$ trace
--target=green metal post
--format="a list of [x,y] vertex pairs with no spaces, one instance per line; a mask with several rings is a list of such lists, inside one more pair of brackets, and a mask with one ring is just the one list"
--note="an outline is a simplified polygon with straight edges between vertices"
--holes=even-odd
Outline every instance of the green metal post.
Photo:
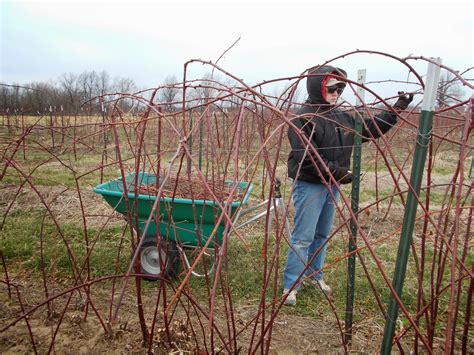
[[[353,177],[351,197],[351,207],[356,217],[359,209],[360,174],[361,170],[362,140],[362,126],[363,112],[361,108],[355,121],[355,126],[356,134],[354,138],[353,172]],[[348,264],[348,271],[346,295],[345,331],[344,338],[344,344],[350,344],[352,339],[353,309],[355,288],[355,273],[356,257],[354,253],[349,257]],[[354,252],[356,249],[356,240],[357,232],[356,221],[352,219],[350,223],[352,239],[350,237],[348,249],[350,253]],[[358,70],[358,83],[362,85],[365,84],[366,69]],[[364,100],[364,90],[359,87],[358,92],[357,105],[360,106]]]
[[[428,146],[430,139],[434,112],[434,106],[439,78],[441,58],[432,58],[437,64],[430,63],[428,67],[427,80],[420,119],[410,181],[412,188],[409,190],[407,200],[400,240],[394,276],[392,284],[395,291],[399,298],[401,298],[404,281],[416,215],[417,205],[417,196],[419,195]],[[392,294],[391,295],[382,343],[381,354],[386,355],[390,354],[392,345],[399,306]]]

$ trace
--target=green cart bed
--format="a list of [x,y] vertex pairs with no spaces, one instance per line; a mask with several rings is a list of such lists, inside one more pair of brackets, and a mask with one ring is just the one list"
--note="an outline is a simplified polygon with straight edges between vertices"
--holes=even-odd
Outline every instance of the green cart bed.
[[[182,247],[197,247],[205,245],[211,235],[222,212],[216,201],[204,200],[195,200],[180,198],[170,198],[164,197],[159,200],[159,205],[154,214],[146,232],[146,238],[152,239],[153,243],[146,243],[142,244],[156,247],[156,236],[160,235],[160,239]],[[101,195],[112,208],[126,217],[131,215],[131,220],[127,220],[135,231],[142,235],[146,223],[149,218],[157,196],[135,193],[135,186],[142,186],[146,185],[155,186],[157,177],[150,173],[140,172],[137,177],[137,181],[135,185],[135,173],[131,173],[126,176],[126,186],[128,201],[128,208],[124,193],[124,184],[121,178],[115,179],[96,186],[93,191]],[[237,209],[247,204],[253,185],[247,182],[239,182],[236,187],[243,199],[224,205],[230,213],[231,218],[235,217]],[[153,254],[150,258],[144,260],[142,250],[141,261],[155,266],[155,272],[148,270],[148,274],[159,274],[161,270],[158,264],[160,255],[159,251],[147,250]],[[223,217],[212,240],[208,243],[208,248],[213,248],[215,243],[221,245],[226,222]],[[226,181],[226,185],[232,186],[237,183],[230,181]]]

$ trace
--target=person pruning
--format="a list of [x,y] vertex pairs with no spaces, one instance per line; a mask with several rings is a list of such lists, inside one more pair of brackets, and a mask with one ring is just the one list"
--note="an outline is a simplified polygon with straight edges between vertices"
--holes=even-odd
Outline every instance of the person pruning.
[[[291,151],[288,158],[288,176],[293,179],[292,197],[295,211],[294,218],[294,228],[291,234],[287,261],[283,276],[283,295],[287,297],[284,304],[295,305],[302,280],[320,289],[329,296],[332,290],[323,277],[323,268],[328,244],[327,240],[333,225],[335,210],[339,197],[339,184],[350,184],[353,178],[350,166],[355,130],[355,121],[354,117],[338,108],[337,103],[346,85],[347,73],[342,69],[327,65],[310,69],[306,83],[308,98],[293,121],[296,129],[290,126],[288,130],[288,136],[291,147]],[[397,114],[392,111],[384,111],[373,118],[364,119],[362,138],[366,141],[379,137],[393,127],[397,122]],[[396,112],[404,111],[413,99],[413,94],[398,93],[399,97],[393,107]],[[304,277],[300,277],[309,261],[310,264],[306,270]],[[308,145],[301,135],[305,136],[310,143]],[[317,151],[319,157],[314,153],[313,149]],[[331,174],[335,182],[331,178]]]

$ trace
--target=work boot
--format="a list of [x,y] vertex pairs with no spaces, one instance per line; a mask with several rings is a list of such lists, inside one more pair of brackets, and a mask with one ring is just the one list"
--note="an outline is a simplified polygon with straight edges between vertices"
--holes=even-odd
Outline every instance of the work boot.
[[296,300],[297,290],[292,290],[290,293],[289,289],[284,289],[283,292],[283,296],[287,295],[288,293],[288,296],[284,302],[285,305],[289,305],[292,306],[296,305]]
[[324,279],[320,279],[322,280],[316,280],[316,281],[319,285],[319,286],[324,293],[329,296],[331,295],[332,291],[330,287],[330,286],[325,283]]
[[330,296],[332,293],[330,286],[325,283],[324,279],[318,280],[310,278],[308,278],[302,283],[311,285],[321,290],[328,296]]

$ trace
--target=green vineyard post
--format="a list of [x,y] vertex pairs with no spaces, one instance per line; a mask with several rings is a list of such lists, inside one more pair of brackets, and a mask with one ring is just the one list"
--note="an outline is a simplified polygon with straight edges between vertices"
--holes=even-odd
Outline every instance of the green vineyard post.
[[[416,215],[417,205],[417,197],[419,195],[424,168],[430,139],[434,113],[434,108],[440,72],[441,58],[431,58],[434,63],[429,63],[422,108],[420,116],[419,125],[410,181],[411,189],[409,188],[397,257],[393,281],[392,284],[397,296],[401,299],[404,281]],[[384,355],[390,354],[394,335],[395,325],[398,315],[399,306],[392,293],[390,299],[382,343],[381,354]]]
[[[363,110],[362,105],[364,101],[365,90],[359,86],[357,89],[357,99],[356,103],[359,108],[355,122],[355,127],[356,133],[354,139],[353,174],[351,198],[351,208],[356,217],[359,209],[360,178],[361,168],[362,142],[362,130]],[[350,225],[351,231],[351,237],[349,241],[348,249],[350,254],[348,262],[348,272],[346,298],[345,325],[344,344],[351,344],[352,338],[353,310],[355,287],[355,274],[356,256],[354,252],[356,250],[357,220],[351,219]],[[362,69],[358,71],[358,82],[361,86],[365,84],[366,70]]]

